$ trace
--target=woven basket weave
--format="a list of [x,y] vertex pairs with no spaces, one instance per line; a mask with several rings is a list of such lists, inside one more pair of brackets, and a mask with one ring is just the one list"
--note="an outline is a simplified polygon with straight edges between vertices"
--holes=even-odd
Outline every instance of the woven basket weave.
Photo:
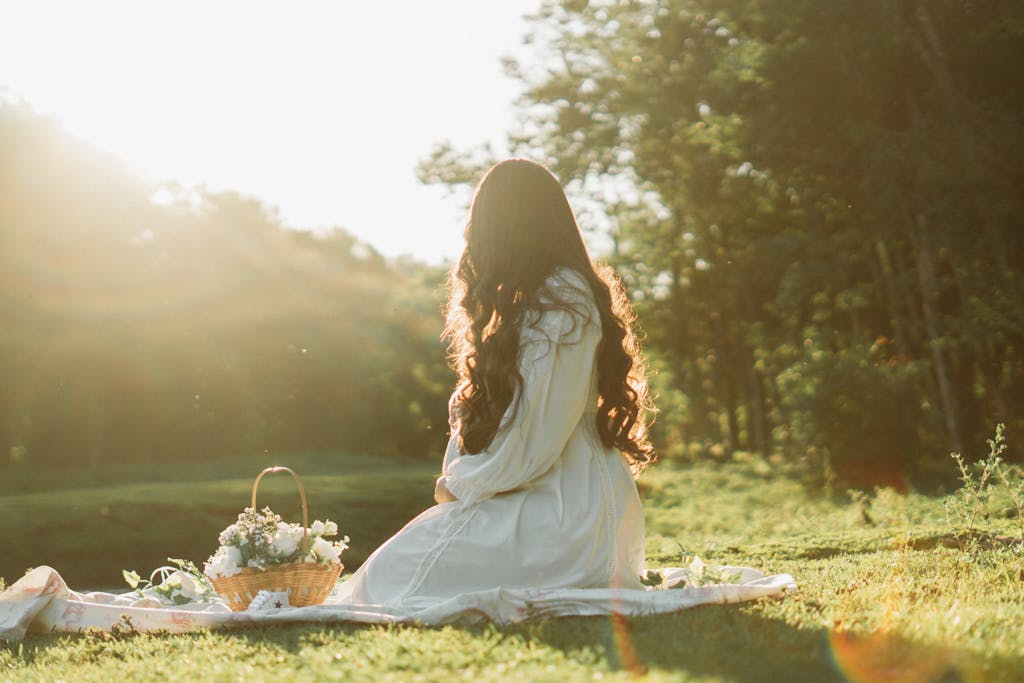
[[[233,611],[244,611],[259,591],[287,592],[289,605],[300,607],[321,604],[328,596],[335,585],[344,565],[339,563],[328,565],[301,561],[270,567],[266,569],[248,568],[230,577],[210,578],[215,590],[229,605]],[[287,471],[296,481],[301,499],[303,522],[303,547],[306,541],[309,523],[306,497],[301,480],[294,471],[286,467],[272,467],[263,470],[255,480],[252,492],[251,505],[255,510],[258,485],[264,474]]]

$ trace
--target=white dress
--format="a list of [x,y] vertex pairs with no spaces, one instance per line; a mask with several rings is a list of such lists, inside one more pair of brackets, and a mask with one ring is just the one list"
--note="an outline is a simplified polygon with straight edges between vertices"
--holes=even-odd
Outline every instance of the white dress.
[[460,455],[454,433],[446,449],[443,471],[448,489],[459,500],[430,507],[380,547],[340,589],[331,602],[376,604],[404,610],[425,608],[459,595],[494,589],[641,588],[639,577],[644,567],[644,517],[634,481],[621,453],[602,444],[595,423],[597,401],[596,350],[601,338],[598,313],[586,282],[576,272],[563,269],[549,279],[545,286],[572,303],[573,311],[553,309],[534,316],[521,330],[519,369],[524,381],[517,407],[514,398],[491,445],[476,455]]

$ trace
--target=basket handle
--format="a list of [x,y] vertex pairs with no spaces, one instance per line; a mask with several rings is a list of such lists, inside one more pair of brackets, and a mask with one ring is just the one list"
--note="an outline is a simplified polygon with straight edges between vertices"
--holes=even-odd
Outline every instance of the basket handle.
[[302,510],[303,528],[303,547],[306,544],[308,532],[308,515],[307,500],[302,482],[296,472],[289,468],[284,466],[274,466],[265,469],[258,475],[253,485],[251,501],[251,507],[256,510],[256,498],[258,486],[261,480],[266,474],[280,472],[287,472],[294,478],[299,490]]

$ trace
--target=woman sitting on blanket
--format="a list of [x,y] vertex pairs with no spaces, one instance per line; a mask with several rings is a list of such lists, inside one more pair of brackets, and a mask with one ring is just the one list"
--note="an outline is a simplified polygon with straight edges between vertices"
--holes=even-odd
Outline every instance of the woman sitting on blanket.
[[475,193],[465,234],[466,246],[450,276],[446,331],[458,383],[449,403],[451,435],[435,490],[436,505],[418,516],[376,551],[340,589],[332,602],[385,605],[405,609],[426,608],[457,596],[500,588],[537,589],[615,587],[640,588],[639,576],[644,567],[644,524],[634,477],[655,458],[645,427],[649,407],[643,361],[632,325],[634,316],[621,284],[610,268],[591,263],[563,189],[548,169],[530,161],[515,159],[498,163],[484,176]]
[[[21,640],[29,628],[45,631],[74,631],[93,626],[113,631],[128,617],[133,629],[177,632],[259,621],[357,621],[377,623],[410,620],[434,623],[484,615],[497,621],[514,621],[541,615],[645,614],[672,611],[710,602],[734,602],[777,594],[796,586],[789,575],[766,577],[754,569],[725,567],[740,585],[704,585],[678,590],[610,590],[643,588],[639,575],[644,569],[643,514],[633,477],[655,458],[646,435],[647,397],[643,363],[632,327],[633,314],[620,284],[610,269],[591,264],[570,208],[557,181],[545,168],[525,160],[510,160],[491,168],[476,191],[466,232],[466,248],[451,276],[447,329],[459,381],[450,403],[451,436],[435,491],[437,502],[384,544],[322,605],[292,610],[230,612],[224,603],[196,603],[163,611],[127,595],[73,594],[53,568],[37,567],[0,596],[0,640]],[[661,569],[666,585],[688,581],[686,569]]]

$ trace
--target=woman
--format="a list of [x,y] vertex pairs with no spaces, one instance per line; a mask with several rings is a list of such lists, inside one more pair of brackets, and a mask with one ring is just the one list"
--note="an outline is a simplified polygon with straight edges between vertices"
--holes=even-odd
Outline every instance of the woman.
[[545,168],[525,160],[509,160],[490,169],[476,190],[466,231],[466,248],[451,277],[446,331],[459,381],[450,403],[452,433],[434,494],[439,504],[424,512],[378,549],[323,605],[294,609],[230,612],[223,603],[196,603],[206,611],[158,610],[138,605],[124,596],[72,593],[54,569],[37,567],[0,597],[0,639],[21,640],[29,626],[44,631],[75,631],[89,625],[114,631],[127,616],[135,629],[177,632],[221,626],[293,621],[393,623],[406,620],[435,624],[484,616],[503,623],[545,615],[649,614],[670,612],[702,604],[750,600],[796,588],[790,575],[765,576],[752,568],[723,567],[737,584],[701,585],[686,568],[659,569],[664,585],[686,586],[679,590],[644,590],[638,576],[644,571],[644,520],[633,477],[655,458],[646,434],[647,397],[643,363],[633,331],[631,307],[613,273],[590,263],[572,213],[558,183]]
[[640,349],[632,329],[633,314],[622,287],[610,268],[595,266],[589,258],[571,209],[556,178],[540,164],[514,158],[492,167],[476,189],[465,234],[466,246],[450,277],[446,332],[458,383],[450,402],[451,435],[435,490],[436,506],[424,512],[378,549],[342,587],[333,601],[419,610],[456,596],[495,589],[639,588],[644,564],[644,525],[634,477],[655,458],[646,431],[647,392]]

